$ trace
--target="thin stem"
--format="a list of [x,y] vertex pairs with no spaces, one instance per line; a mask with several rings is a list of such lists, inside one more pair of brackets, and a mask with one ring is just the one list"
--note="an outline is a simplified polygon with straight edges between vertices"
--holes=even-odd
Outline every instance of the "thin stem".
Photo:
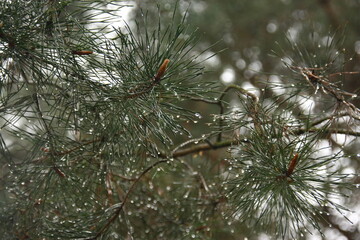
[[186,161],[182,161],[180,162],[187,166],[189,170],[193,173],[197,173],[195,174],[198,175],[200,179],[201,183],[204,188],[206,192],[209,192],[209,188],[204,177],[199,171],[195,171],[193,167],[187,162]]
[[[203,151],[216,150],[222,148],[228,147],[237,144],[241,143],[240,142],[246,143],[250,142],[245,138],[243,139],[238,139],[223,141],[212,143],[205,143],[183,149],[179,149],[175,151],[169,156],[164,153],[160,153],[158,156],[162,158],[173,158],[185,156],[189,154],[195,153]],[[360,132],[345,130],[347,129],[338,129],[328,128],[330,129],[311,128],[309,129],[301,128],[292,132],[296,135],[300,135],[309,132],[309,133],[316,132],[321,132],[327,134],[344,134],[353,136],[358,137],[360,137]]]
[[231,146],[239,143],[240,142],[248,142],[248,140],[246,139],[238,140],[240,139],[236,139],[234,140],[222,141],[213,143],[211,144],[207,143],[201,144],[187,148],[175,151],[169,156],[168,156],[164,153],[160,153],[158,156],[162,158],[166,158],[170,157],[171,158],[175,158],[202,151],[214,150]]
[[[243,95],[251,98],[254,104],[253,120],[257,118],[254,116],[258,110],[258,106],[259,98],[254,94],[244,89],[237,85],[233,84],[230,85],[228,85],[220,96],[219,99],[219,103],[221,103],[220,108],[220,114],[221,116],[224,112],[224,108],[222,104],[223,100],[223,99],[228,91],[232,89],[236,90],[238,92]],[[217,141],[221,141],[222,136],[222,132],[221,129],[223,125],[223,119],[221,118],[219,118],[219,125],[220,131],[217,138]]]
[[299,129],[296,133],[300,135],[306,132],[320,132],[320,131],[324,133],[325,134],[342,134],[349,135],[357,137],[360,137],[360,132],[352,131],[344,129],[335,129],[331,128],[327,129],[312,128],[307,130],[303,129]]
[[336,114],[335,114],[321,118],[313,122],[308,126],[313,127],[322,123],[326,121],[335,119],[336,118],[347,116],[349,116],[349,114],[345,112],[346,113]]
[[191,143],[195,143],[196,144],[201,141],[203,141],[206,139],[202,138],[198,138],[194,139],[191,139],[180,144],[172,150],[171,155],[172,155],[181,148]]
[[[43,149],[44,152],[51,152],[56,156],[63,156],[71,153],[87,145],[101,141],[103,140],[100,138],[85,142],[80,145],[64,151],[58,152],[55,151],[50,149]],[[36,162],[45,160],[49,158],[49,156],[43,156],[33,160],[33,162]]]
[[148,167],[140,174],[132,184],[129,189],[126,193],[122,202],[117,208],[113,215],[108,221],[100,230],[96,235],[94,238],[88,238],[89,240],[92,239],[96,239],[109,228],[112,223],[118,218],[128,199],[130,195],[130,194],[134,189],[136,185],[141,179],[144,175],[156,166],[160,164],[168,162],[168,160],[159,160]]

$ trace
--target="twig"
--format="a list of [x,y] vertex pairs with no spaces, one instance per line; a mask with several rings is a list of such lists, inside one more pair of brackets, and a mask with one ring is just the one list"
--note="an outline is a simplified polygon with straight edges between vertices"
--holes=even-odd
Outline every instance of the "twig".
[[[172,155],[181,148],[191,143],[195,143],[196,144],[201,141],[205,141],[205,139],[203,138],[197,138],[195,139],[191,139],[180,144],[172,150],[171,155]],[[210,142],[209,146],[211,144]]]
[[182,163],[188,167],[192,173],[196,173],[196,175],[198,175],[200,179],[201,183],[204,188],[206,192],[209,192],[209,188],[206,182],[204,177],[203,176],[200,172],[194,170],[192,166],[187,162],[185,161],[181,161],[181,163]]
[[310,127],[313,127],[322,123],[328,120],[330,120],[341,117],[348,116],[350,115],[347,113],[342,113],[340,114],[335,114],[321,118],[315,121],[310,124]]
[[124,180],[131,181],[136,181],[137,178],[132,178],[121,175],[120,174],[112,173],[112,175],[120,178]]
[[[245,138],[243,139],[238,139],[223,141],[212,143],[205,143],[183,149],[179,149],[175,151],[169,156],[165,153],[160,153],[158,156],[162,158],[174,158],[188,155],[189,154],[205,151],[214,150],[222,148],[229,147],[233,145],[238,144],[241,142],[246,143],[250,143],[248,142],[250,141]],[[315,128],[311,128],[307,129],[303,128],[300,128],[292,132],[296,135],[300,135],[308,132],[312,133],[313,132],[321,132],[327,134],[344,134],[353,136],[358,137],[360,137],[360,132],[345,130],[347,129],[335,129],[331,128],[327,129]]]
[[[346,106],[348,110],[349,115],[355,119],[360,120],[360,110],[353,104],[346,99],[346,97],[357,98],[357,94],[350,93],[343,90],[339,88],[336,84],[332,83],[324,76],[315,74],[313,70],[323,69],[321,68],[313,68],[303,67],[289,66],[289,68],[294,70],[298,70],[300,73],[315,90],[315,95],[320,88],[323,93],[332,97],[336,100],[338,104],[342,104]],[[327,76],[328,77],[332,75],[338,75],[341,73],[334,73]],[[348,72],[351,74],[355,74],[355,72]]]
[[248,140],[244,138],[245,139],[239,140],[239,139],[217,142],[210,144],[209,143],[199,144],[198,145],[176,151],[169,156],[165,153],[160,153],[158,156],[162,158],[174,158],[184,156],[192,153],[196,153],[202,151],[214,150],[231,146],[237,144],[241,142],[248,142]]
[[97,239],[103,232],[107,230],[110,226],[117,218],[120,214],[124,206],[128,199],[131,192],[132,192],[136,185],[146,173],[150,171],[151,169],[160,164],[168,162],[168,160],[159,160],[148,167],[140,174],[132,184],[129,189],[126,193],[122,202],[117,208],[113,215],[108,221],[99,231],[96,235],[96,236],[92,238],[88,238],[89,240],[93,239]]
[[[63,156],[71,153],[87,145],[97,142],[102,141],[102,138],[97,138],[99,139],[96,139],[82,143],[81,145],[74,147],[70,149],[59,152],[53,151],[50,147],[50,149],[45,148],[41,150],[43,151],[46,152],[52,152],[52,155],[55,156]],[[36,162],[45,160],[49,158],[49,156],[43,156],[33,160],[33,162]]]
[[[253,117],[255,120],[255,116],[254,116],[258,110],[258,106],[259,98],[254,94],[244,89],[237,85],[233,84],[227,86],[219,98],[220,108],[220,114],[221,116],[224,112],[224,108],[222,104],[223,100],[223,99],[228,91],[232,89],[236,90],[237,91],[241,94],[251,98],[254,104],[254,110]],[[223,119],[221,118],[219,118],[219,128],[221,129],[223,125]],[[222,132],[220,131],[218,135],[217,141],[221,141],[222,136]]]
[[306,132],[318,132],[320,131],[325,134],[344,134],[353,136],[358,137],[360,137],[360,132],[351,131],[344,129],[335,129],[331,128],[327,129],[311,128],[306,130],[304,129],[300,129],[294,132],[297,134],[302,134]]

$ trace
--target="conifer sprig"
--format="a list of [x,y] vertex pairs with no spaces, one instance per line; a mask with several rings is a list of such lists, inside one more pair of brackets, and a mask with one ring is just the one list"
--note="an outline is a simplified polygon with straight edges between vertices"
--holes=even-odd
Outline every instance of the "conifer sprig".
[[[292,72],[294,81],[290,81],[299,89],[304,88],[302,92],[310,96],[323,95],[317,99],[320,101],[327,98],[331,99],[333,110],[340,115],[345,112],[354,119],[359,120],[359,115],[360,111],[352,102],[359,97],[356,93],[345,91],[343,88],[345,76],[352,75],[360,75],[360,72],[350,72],[344,71],[344,65],[354,58],[345,59],[346,51],[343,47],[344,37],[345,33],[323,33],[320,31],[315,34],[313,29],[313,33],[303,38],[301,33],[298,37],[287,36],[287,45],[291,47],[291,52],[286,51],[281,47],[284,55],[280,58],[286,68]],[[324,36],[316,36],[321,33]]]
[[321,232],[321,227],[318,223],[327,207],[333,208],[340,212],[347,211],[332,198],[348,198],[341,191],[352,187],[346,182],[345,178],[349,179],[354,176],[340,174],[334,170],[330,170],[333,163],[339,159],[341,155],[321,156],[317,147],[317,142],[323,131],[315,133],[306,133],[295,136],[290,128],[286,127],[286,120],[274,116],[268,119],[266,123],[262,123],[260,128],[252,128],[247,142],[233,147],[233,157],[229,162],[230,166],[228,184],[228,193],[229,201],[233,208],[233,217],[257,229],[262,229],[267,232],[271,232],[283,239],[289,237],[295,238],[307,231],[312,231],[308,227],[309,225]]

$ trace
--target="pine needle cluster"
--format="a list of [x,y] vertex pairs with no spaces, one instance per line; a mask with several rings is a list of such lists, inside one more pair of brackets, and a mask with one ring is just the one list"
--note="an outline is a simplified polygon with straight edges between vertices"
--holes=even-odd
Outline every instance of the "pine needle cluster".
[[233,207],[232,217],[241,221],[256,229],[271,232],[282,238],[291,237],[296,239],[298,235],[312,230],[309,225],[321,232],[320,222],[326,222],[323,216],[331,207],[342,213],[348,211],[330,199],[340,199],[349,197],[343,192],[351,186],[343,180],[353,176],[339,173],[333,166],[341,156],[337,154],[329,156],[320,154],[325,149],[319,149],[318,142],[321,132],[314,133],[296,134],[290,124],[287,124],[285,119],[275,115],[269,118],[264,116],[260,119],[269,119],[252,129],[247,141],[238,146],[234,146],[231,150],[233,157],[229,161],[229,176],[227,181],[228,198]]

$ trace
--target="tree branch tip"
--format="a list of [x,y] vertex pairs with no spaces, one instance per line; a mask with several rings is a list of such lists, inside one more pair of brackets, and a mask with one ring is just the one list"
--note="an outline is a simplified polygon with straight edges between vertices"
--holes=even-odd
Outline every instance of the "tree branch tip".
[[170,61],[169,59],[165,59],[159,68],[157,73],[154,78],[156,82],[157,81],[160,81],[163,76],[164,75],[168,65]]
[[82,56],[83,55],[88,55],[93,54],[93,51],[89,50],[73,50],[71,53],[74,55],[78,55]]
[[299,154],[297,152],[292,159],[290,161],[286,174],[287,177],[290,177],[292,174],[296,166],[298,161],[297,162]]

